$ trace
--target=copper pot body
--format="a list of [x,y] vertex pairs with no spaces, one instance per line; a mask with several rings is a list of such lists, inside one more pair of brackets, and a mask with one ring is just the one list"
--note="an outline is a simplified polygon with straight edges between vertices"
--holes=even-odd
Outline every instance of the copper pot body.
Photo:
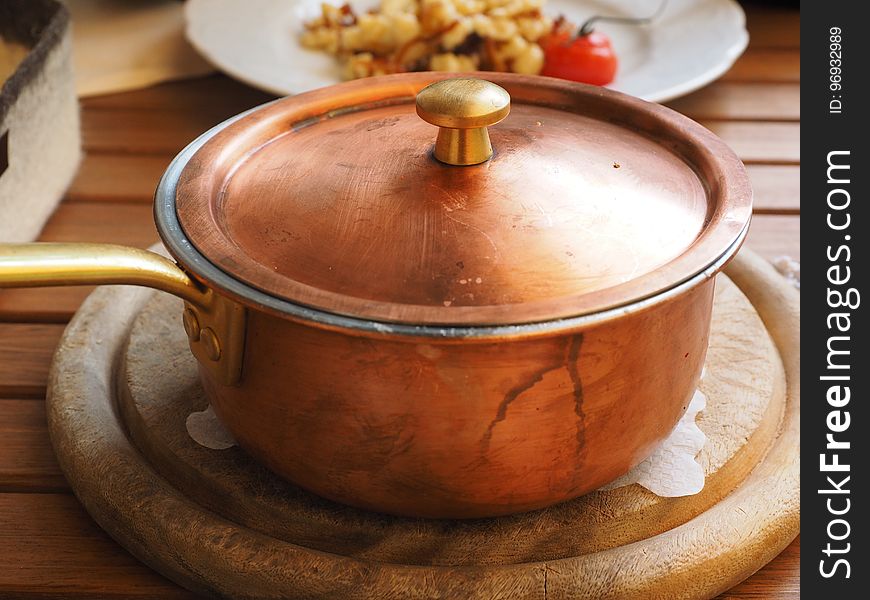
[[[444,125],[413,97],[429,84],[450,74],[419,73],[348,83],[278,102],[227,125],[184,162],[186,171],[165,178],[178,184],[157,196],[169,199],[160,231],[185,230],[212,264],[248,283],[234,295],[220,270],[199,273],[203,283],[248,306],[241,377],[226,386],[200,355],[203,382],[217,414],[248,452],[285,478],[321,496],[361,508],[414,517],[453,518],[490,517],[541,508],[588,493],[617,478],[645,458],[673,430],[695,390],[707,349],[715,274],[740,246],[751,211],[751,195],[740,160],[708,131],[665,108],[595,88],[544,78],[486,74],[512,97],[511,116],[491,115],[492,160],[472,166],[442,165],[433,127],[418,117]],[[252,287],[296,302],[267,311],[251,294]],[[169,248],[180,261],[189,263],[189,251],[177,244]],[[301,305],[326,312],[291,316]],[[355,323],[329,323],[337,315],[352,315]],[[465,331],[438,332],[444,322]],[[469,295],[469,274],[479,275]]]
[[462,518],[487,517],[537,509],[590,492],[625,473],[666,437],[684,412],[698,382],[707,348],[714,284],[711,278],[683,293],[631,314],[554,335],[491,342],[379,339],[310,327],[261,312],[249,313],[242,379],[237,386],[222,386],[206,368],[201,371],[203,383],[217,414],[247,451],[278,474],[321,496],[362,508],[415,517]]

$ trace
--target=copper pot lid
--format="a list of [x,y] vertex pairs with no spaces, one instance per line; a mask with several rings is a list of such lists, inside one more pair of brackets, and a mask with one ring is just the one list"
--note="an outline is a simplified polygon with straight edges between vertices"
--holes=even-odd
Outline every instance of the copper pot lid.
[[[751,192],[742,164],[727,146],[701,126],[664,107],[603,89],[547,78],[488,73],[480,75],[500,88],[482,82],[446,83],[415,100],[425,86],[448,76],[434,73],[414,73],[356,81],[273,102],[233,122],[207,140],[184,167],[176,189],[176,209],[181,226],[193,245],[222,271],[274,297],[327,312],[384,322],[441,325],[500,325],[546,321],[602,311],[658,294],[704,271],[736,248],[751,218]],[[486,125],[493,155],[487,155]]]

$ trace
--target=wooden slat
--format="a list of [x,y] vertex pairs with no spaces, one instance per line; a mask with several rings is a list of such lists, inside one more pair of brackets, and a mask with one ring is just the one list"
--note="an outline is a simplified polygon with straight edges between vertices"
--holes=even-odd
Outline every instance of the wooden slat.
[[732,67],[721,79],[726,81],[761,82],[783,82],[798,83],[800,79],[800,54],[799,49],[755,49],[751,46],[736,62]]
[[686,96],[668,103],[670,107],[695,119],[718,120],[730,119],[735,120],[796,121],[800,118],[800,84],[743,83],[719,81]]
[[718,600],[800,600],[800,536],[790,545],[765,567],[750,578],[719,597]]
[[798,214],[800,210],[800,166],[759,165],[748,165],[747,169],[752,185],[755,199],[754,210],[759,213],[773,213]]
[[194,600],[198,597],[170,582],[141,564],[97,527],[71,494],[26,494],[0,493],[0,597],[17,598],[149,598]]
[[83,203],[62,203],[47,223],[40,237],[40,241],[67,242],[99,242],[123,244],[145,248],[159,240],[154,223],[151,206],[138,204]]
[[83,146],[88,153],[155,154],[164,155],[177,153],[200,134],[230,115],[217,115],[206,109],[198,113],[188,113],[181,111],[158,110],[118,109],[116,110],[93,110],[83,114],[82,125]]
[[57,344],[64,329],[64,325],[24,324],[0,323],[0,398],[44,397],[50,362]]
[[0,439],[2,439],[2,452],[0,452],[0,492],[39,492],[67,490],[68,486],[55,458],[49,439],[47,428],[44,402],[40,400],[0,399]]
[[800,124],[795,123],[712,121],[701,121],[701,123],[723,139],[745,163],[797,164],[800,162]]
[[146,90],[89,99],[83,102],[82,135],[84,148],[91,153],[107,152],[112,153],[166,154],[174,155],[201,133],[230,117],[274,98],[222,76],[160,85]]
[[0,322],[37,323],[67,323],[83,301],[95,288],[88,286],[71,287],[6,289],[0,290]]
[[772,259],[778,256],[786,255],[800,262],[800,216],[755,215],[753,219],[746,243],[747,247],[768,259]]
[[139,154],[121,155],[96,153],[86,156],[75,179],[67,193],[66,200],[74,202],[136,202],[151,205],[154,192],[163,173],[173,157],[172,154],[143,155]]
[[128,92],[91,97],[82,101],[83,108],[87,111],[98,109],[170,109],[191,114],[198,112],[207,107],[231,115],[272,100],[275,96],[258,90],[222,74],[214,74],[206,77],[159,84],[145,89]]
[[766,6],[755,3],[745,6],[747,17],[746,22],[750,37],[750,43],[753,49],[768,48],[800,48],[800,14],[797,1],[793,0],[791,8]]

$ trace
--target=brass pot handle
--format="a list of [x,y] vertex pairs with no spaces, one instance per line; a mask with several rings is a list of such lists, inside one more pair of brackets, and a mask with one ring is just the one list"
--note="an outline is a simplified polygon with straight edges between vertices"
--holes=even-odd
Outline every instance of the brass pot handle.
[[487,127],[503,120],[510,113],[510,95],[502,87],[485,80],[470,78],[444,80],[431,84],[419,92],[416,98],[416,112],[422,119],[440,128],[436,141],[434,155],[439,161],[453,165],[474,165],[487,161],[493,154]]
[[125,284],[145,286],[168,292],[200,307],[208,307],[210,291],[200,286],[172,261],[155,253],[139,249],[110,244],[82,243],[39,243],[13,244],[1,243],[0,248],[0,288],[82,285]]
[[245,335],[245,310],[243,306],[199,284],[174,262],[153,252],[111,244],[79,243],[38,243],[16,244],[0,243],[0,288],[119,284],[139,285],[167,292],[185,300],[183,320],[191,350],[203,367],[211,371],[217,380],[226,385],[236,385],[241,377]]

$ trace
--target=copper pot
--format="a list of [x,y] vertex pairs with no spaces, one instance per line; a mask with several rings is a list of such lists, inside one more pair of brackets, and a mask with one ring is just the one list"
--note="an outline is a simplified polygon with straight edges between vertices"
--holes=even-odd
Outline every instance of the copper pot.
[[704,128],[669,109],[604,89],[539,77],[486,73],[487,80],[447,80],[443,74],[414,73],[353,82],[279,100],[233,118],[199,137],[172,162],[156,191],[155,216],[161,237],[178,264],[142,251],[106,246],[44,244],[0,247],[0,286],[49,285],[76,283],[135,283],[165,290],[185,298],[184,325],[213,409],[247,451],[282,476],[320,495],[359,507],[409,516],[466,518],[492,516],[540,508],[584,494],[611,481],[645,458],[679,420],[698,381],[708,341],[715,273],[738,251],[751,216],[751,192],[743,166],[730,149]]

